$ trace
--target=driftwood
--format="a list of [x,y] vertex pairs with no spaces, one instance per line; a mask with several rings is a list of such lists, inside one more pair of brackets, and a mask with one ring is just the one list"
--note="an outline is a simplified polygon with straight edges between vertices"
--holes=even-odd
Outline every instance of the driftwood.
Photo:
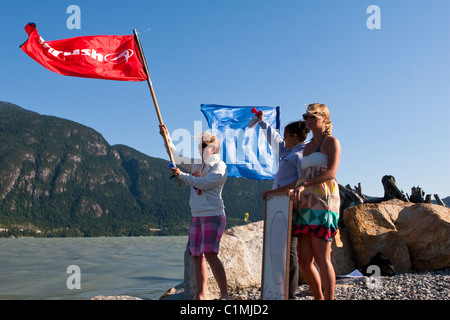
[[366,200],[365,202],[368,203],[377,203],[393,199],[399,199],[406,202],[410,202],[406,195],[397,187],[396,182],[394,177],[389,175],[387,175],[382,177],[382,182],[384,189],[384,196],[381,198],[371,198]]
[[445,204],[441,199],[438,194],[434,194],[434,197],[438,205],[446,206]]
[[353,191],[350,185],[344,186],[340,184],[339,183],[340,203],[340,212],[338,224],[340,227],[344,227],[343,217],[343,213],[346,208],[360,204],[364,203],[366,198],[362,195],[361,191],[361,187],[360,183]]
[[[339,184],[339,188],[341,200],[340,211],[341,213],[348,207],[364,203],[378,203],[393,199],[399,199],[406,202],[419,203],[431,203],[431,194],[425,195],[425,192],[419,187],[412,187],[410,196],[398,188],[394,176],[387,175],[382,177],[382,182],[384,189],[384,197],[372,197],[363,195],[361,185],[360,183],[352,189],[349,185],[343,186]],[[438,194],[434,194],[437,204],[445,206],[444,202],[440,198]]]
[[[411,195],[409,198],[411,202],[418,203],[422,203],[426,202],[426,199],[424,200],[425,193],[424,192],[420,187],[412,187],[411,190]],[[431,196],[428,196],[429,200],[431,201]]]
[[350,186],[349,185],[345,186],[345,187],[339,184],[339,189],[341,202],[340,207],[340,212],[344,212],[345,208],[364,203],[365,201],[365,197],[364,197],[356,190],[357,191],[352,190]]

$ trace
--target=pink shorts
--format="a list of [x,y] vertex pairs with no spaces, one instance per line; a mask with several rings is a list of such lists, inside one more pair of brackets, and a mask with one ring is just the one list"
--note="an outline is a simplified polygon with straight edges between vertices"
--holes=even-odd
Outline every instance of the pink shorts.
[[188,247],[192,256],[201,256],[205,253],[218,253],[219,251],[220,240],[223,234],[226,224],[226,215],[221,215],[219,216],[192,217],[190,226]]

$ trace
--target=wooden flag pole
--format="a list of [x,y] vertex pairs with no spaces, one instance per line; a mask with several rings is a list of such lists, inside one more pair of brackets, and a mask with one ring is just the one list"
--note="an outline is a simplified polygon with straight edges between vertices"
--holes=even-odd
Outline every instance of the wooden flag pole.
[[[139,50],[139,53],[141,57],[147,77],[147,81],[153,101],[158,118],[160,124],[162,125],[164,124],[162,118],[154,91],[151,80],[143,50],[137,33],[135,28],[133,31]],[[168,155],[169,155],[170,159],[174,166],[176,166],[176,163],[173,156],[171,149],[170,150],[169,140],[166,134],[164,134],[163,137]],[[180,182],[177,176],[177,182],[180,186]]]

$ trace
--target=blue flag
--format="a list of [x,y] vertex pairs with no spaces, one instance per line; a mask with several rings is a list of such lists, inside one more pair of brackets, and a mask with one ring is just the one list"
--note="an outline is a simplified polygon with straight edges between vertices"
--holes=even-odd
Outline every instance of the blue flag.
[[[229,177],[241,177],[259,180],[269,180],[273,179],[278,169],[278,154],[272,149],[267,141],[266,136],[258,124],[251,128],[247,126],[249,122],[254,115],[251,111],[253,107],[245,107],[227,106],[208,104],[201,104],[201,110],[206,118],[209,127],[212,133],[218,137],[221,142],[221,151],[222,159],[227,165]],[[279,107],[256,106],[257,111],[263,110],[264,116],[264,120],[274,129],[279,130],[280,122]]]

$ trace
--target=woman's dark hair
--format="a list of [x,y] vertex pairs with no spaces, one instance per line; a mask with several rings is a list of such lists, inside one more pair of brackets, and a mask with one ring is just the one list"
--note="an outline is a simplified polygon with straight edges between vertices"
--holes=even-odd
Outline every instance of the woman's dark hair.
[[306,124],[305,121],[294,121],[296,122],[292,122],[285,127],[285,131],[286,131],[291,134],[296,134],[300,142],[302,142],[306,140],[307,135],[310,131],[310,129],[306,128]]

